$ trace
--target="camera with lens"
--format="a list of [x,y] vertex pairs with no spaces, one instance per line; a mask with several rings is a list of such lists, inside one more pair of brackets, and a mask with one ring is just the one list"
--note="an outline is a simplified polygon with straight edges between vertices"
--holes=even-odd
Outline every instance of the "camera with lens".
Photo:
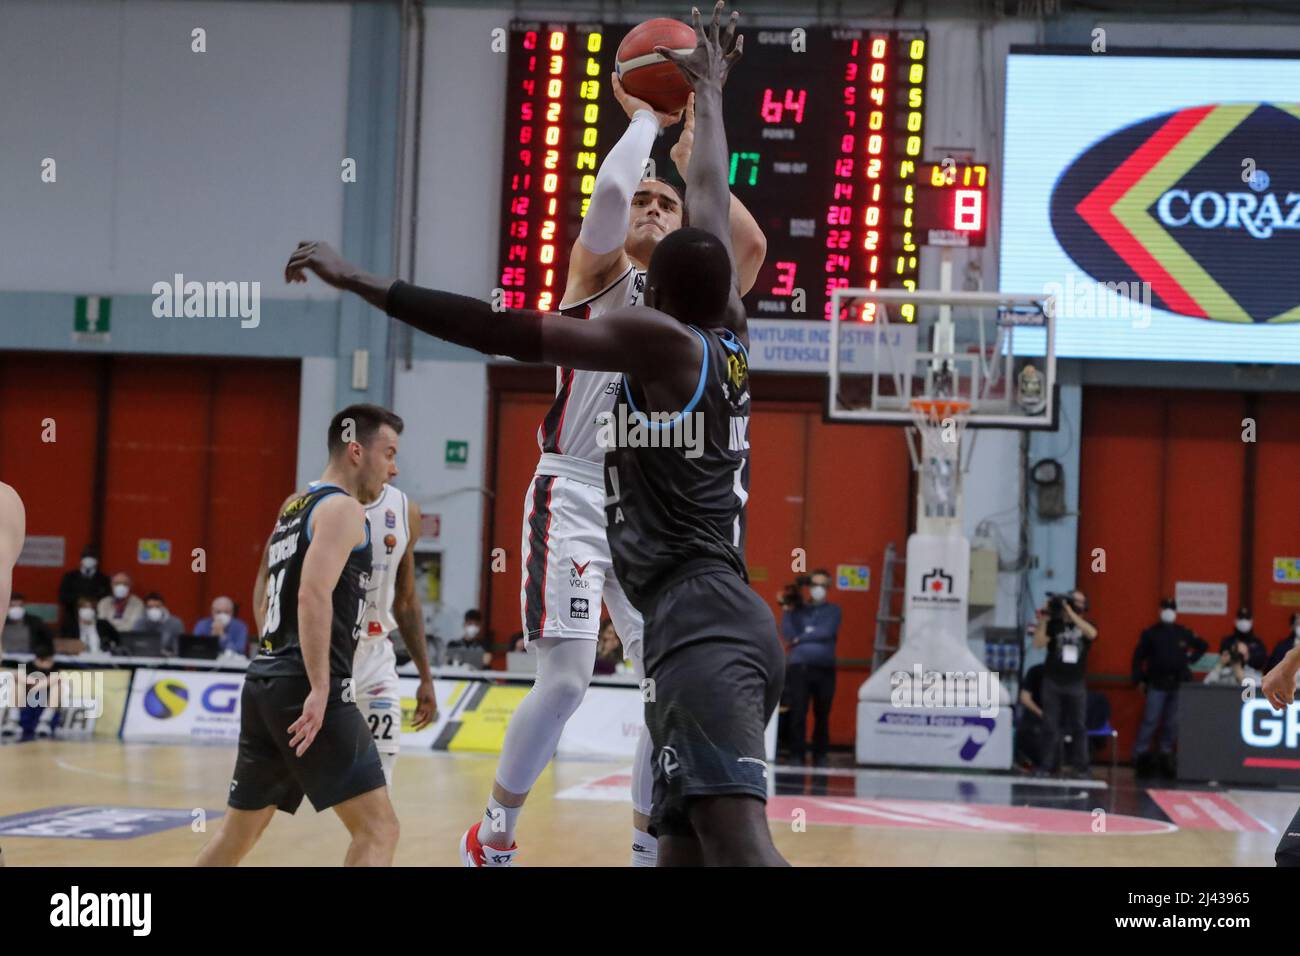
[[785,586],[779,596],[778,603],[782,608],[795,609],[802,607],[804,602],[802,593],[802,589],[809,586],[812,578],[808,575],[799,575],[794,582]]
[[1069,599],[1068,595],[1060,594],[1049,594],[1047,607],[1049,616],[1052,620],[1064,621],[1065,617],[1065,605]]

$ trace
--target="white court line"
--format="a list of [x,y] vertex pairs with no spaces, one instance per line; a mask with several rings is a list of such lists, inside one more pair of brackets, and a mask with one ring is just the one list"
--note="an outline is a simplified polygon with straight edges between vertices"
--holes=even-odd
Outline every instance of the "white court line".
[[61,758],[56,758],[54,762],[61,769],[112,780],[158,787],[211,793],[213,788],[186,784],[180,784],[149,778],[128,777],[122,774],[96,770],[77,766]]

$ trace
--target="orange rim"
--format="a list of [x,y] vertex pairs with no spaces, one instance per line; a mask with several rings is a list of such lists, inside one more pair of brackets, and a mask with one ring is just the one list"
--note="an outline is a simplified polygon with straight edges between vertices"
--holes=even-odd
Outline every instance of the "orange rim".
[[911,400],[910,404],[915,413],[931,422],[941,422],[950,418],[955,418],[968,412],[971,406],[970,401],[951,399],[916,398]]

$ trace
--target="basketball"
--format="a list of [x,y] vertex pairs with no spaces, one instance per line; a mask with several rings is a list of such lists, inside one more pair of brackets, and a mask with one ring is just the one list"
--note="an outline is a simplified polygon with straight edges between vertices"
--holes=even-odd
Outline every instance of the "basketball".
[[654,51],[657,45],[688,55],[696,46],[696,37],[693,27],[671,18],[656,18],[642,23],[631,30],[619,45],[616,56],[616,72],[628,93],[647,102],[656,110],[671,113],[684,108],[691,88],[677,66]]

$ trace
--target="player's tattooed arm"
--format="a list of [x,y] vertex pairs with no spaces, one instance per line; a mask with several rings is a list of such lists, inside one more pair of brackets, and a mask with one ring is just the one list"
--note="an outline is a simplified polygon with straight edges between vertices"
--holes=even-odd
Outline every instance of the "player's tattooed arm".
[[666,47],[656,47],[656,52],[675,63],[695,90],[695,121],[694,138],[687,174],[687,185],[691,225],[713,233],[723,244],[732,263],[733,286],[725,323],[747,343],[747,321],[740,293],[736,255],[732,242],[731,217],[731,197],[728,181],[728,151],[722,111],[722,89],[730,70],[743,54],[743,37],[735,35],[738,13],[732,13],[724,30],[721,24],[723,1],[719,0],[714,9],[712,22],[707,33],[702,26],[698,9],[691,10],[698,40],[695,50],[684,56]]
[[412,722],[412,729],[419,730],[430,724],[437,716],[437,706],[429,664],[423,618],[423,609],[416,593],[415,580],[414,551],[420,524],[420,511],[415,502],[408,500],[408,527],[410,531],[407,547],[398,565],[393,606],[393,616],[396,621],[404,643],[419,675],[419,684],[416,695],[416,707]]
[[[740,296],[747,294],[753,286],[766,255],[767,240],[759,224],[741,200],[733,192],[730,196],[729,217],[729,230],[736,266]],[[684,127],[677,142],[669,152],[684,182],[687,178],[690,158],[693,151],[695,126],[694,93],[690,93],[687,104]]]

